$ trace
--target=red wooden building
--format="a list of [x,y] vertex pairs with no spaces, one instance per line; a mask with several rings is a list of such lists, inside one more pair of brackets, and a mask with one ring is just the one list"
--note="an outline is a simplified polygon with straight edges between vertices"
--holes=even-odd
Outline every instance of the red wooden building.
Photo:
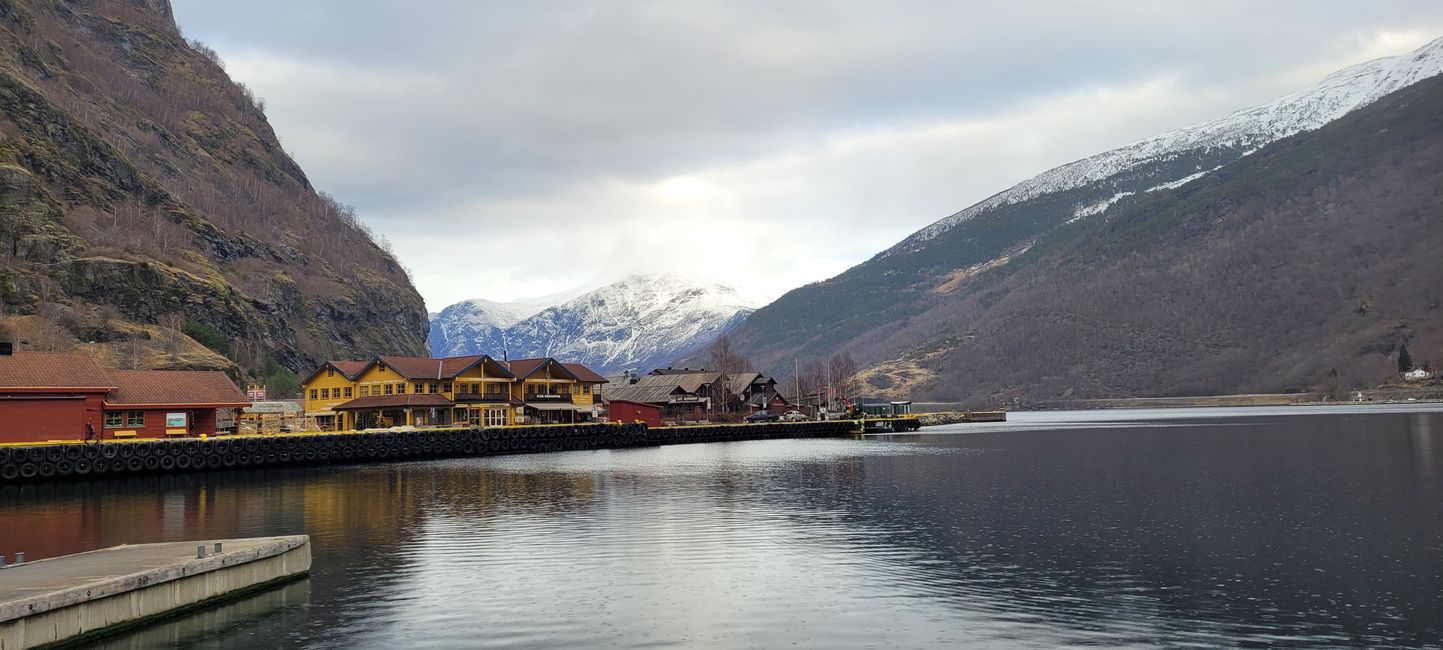
[[152,438],[216,433],[217,409],[241,408],[251,403],[224,373],[211,371],[126,371],[102,369],[85,354],[22,352],[0,355],[0,442],[31,442],[57,440]]
[[87,431],[101,431],[105,396],[113,390],[106,373],[87,356],[82,354],[20,352],[11,354],[0,354],[0,442],[25,442],[56,439],[83,439]]
[[662,408],[660,405],[624,400],[607,400],[608,420],[629,423],[637,421],[642,421],[650,427],[661,427]]

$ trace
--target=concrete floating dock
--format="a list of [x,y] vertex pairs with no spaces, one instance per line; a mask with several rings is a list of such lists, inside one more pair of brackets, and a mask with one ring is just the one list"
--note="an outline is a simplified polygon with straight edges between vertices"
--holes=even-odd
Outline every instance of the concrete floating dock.
[[308,535],[128,545],[31,562],[0,569],[0,650],[19,650],[74,642],[244,595],[301,577],[310,570],[311,559]]

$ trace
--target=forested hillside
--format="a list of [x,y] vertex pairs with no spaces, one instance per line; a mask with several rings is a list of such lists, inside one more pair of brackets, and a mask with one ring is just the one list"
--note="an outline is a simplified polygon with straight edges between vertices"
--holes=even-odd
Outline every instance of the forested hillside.
[[25,349],[82,349],[120,367],[226,368],[244,376],[284,379],[287,371],[303,371],[323,357],[355,357],[378,353],[424,354],[426,313],[402,266],[359,225],[352,210],[315,190],[279,142],[265,118],[263,100],[227,77],[221,59],[201,43],[188,43],[176,26],[167,0],[0,1],[0,299],[0,317]]
[[1435,78],[1410,86],[1313,131],[1300,133],[1215,165],[1187,160],[1203,172],[1174,184],[1145,180],[1147,191],[1119,190],[1113,179],[1022,201],[952,227],[913,249],[897,248],[830,281],[801,289],[758,312],[733,334],[747,353],[762,360],[844,347],[872,367],[863,374],[871,393],[1006,405],[1062,398],[1204,394],[1375,384],[1397,370],[1392,358],[1399,345],[1443,358],[1443,266],[1438,253],[1443,244],[1443,81]]

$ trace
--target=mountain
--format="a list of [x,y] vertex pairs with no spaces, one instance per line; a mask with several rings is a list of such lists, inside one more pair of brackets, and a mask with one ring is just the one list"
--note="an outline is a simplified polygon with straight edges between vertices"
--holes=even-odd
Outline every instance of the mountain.
[[482,353],[513,358],[552,356],[571,362],[583,363],[604,374],[629,368],[646,369],[662,365],[702,348],[743,320],[754,307],[729,286],[663,274],[636,275],[592,290],[572,299],[525,314],[535,303],[522,304],[472,300],[447,307],[432,324],[431,352],[438,356]]
[[[1437,208],[1436,175],[1426,164],[1440,106],[1431,102],[1443,61],[1442,38],[1406,56],[1376,60],[1334,73],[1315,86],[1267,104],[1058,167],[933,224],[866,262],[826,281],[799,288],[756,312],[731,335],[742,351],[763,364],[793,355],[824,356],[843,348],[873,367],[862,375],[875,393],[988,403],[1084,397],[1279,390],[1321,383],[1337,370],[1343,380],[1358,384],[1381,379],[1380,359],[1409,336],[1432,341],[1438,332],[1423,318],[1438,308],[1399,293],[1408,280],[1438,280],[1437,263],[1427,273],[1399,276],[1399,256],[1436,257],[1437,233],[1416,227],[1418,215]],[[1380,193],[1401,180],[1410,181],[1406,192]],[[1337,314],[1361,315],[1363,322],[1339,321]],[[1406,242],[1393,240],[1400,231],[1415,236]],[[1375,143],[1360,137],[1371,127]]]
[[322,357],[423,353],[427,314],[403,267],[357,221],[353,210],[317,191],[277,139],[264,114],[264,101],[228,77],[215,51],[183,38],[166,0],[6,1],[0,3],[0,243],[0,334],[20,339],[22,349],[82,349],[116,366],[230,369],[240,378],[280,377],[310,369]]
[[476,349],[476,342],[497,340],[505,329],[549,306],[545,304],[527,301],[498,302],[482,299],[473,299],[450,305],[431,318],[428,344],[432,354],[439,357],[469,355]]

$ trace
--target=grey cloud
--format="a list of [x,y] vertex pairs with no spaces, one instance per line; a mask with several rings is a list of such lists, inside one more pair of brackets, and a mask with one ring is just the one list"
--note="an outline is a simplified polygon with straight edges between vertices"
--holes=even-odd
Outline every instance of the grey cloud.
[[[915,179],[934,179],[936,171],[988,179],[1042,170],[1011,171],[1010,165],[1065,162],[1088,146],[1110,146],[1246,105],[1288,90],[1273,75],[1348,55],[1353,41],[1377,30],[1443,29],[1443,7],[1434,2],[1039,2],[1035,3],[875,2],[417,2],[173,0],[185,33],[217,47],[237,76],[268,98],[277,131],[319,186],[354,204],[384,230],[469,222],[507,230],[523,204],[569,197],[592,226],[628,223],[637,206],[598,203],[588,187],[607,182],[646,184],[710,169],[737,167],[791,152],[823,150],[840,135],[952,120],[987,120],[1087,88],[1124,88],[1166,77],[1177,78],[1178,94],[1205,95],[1209,102],[1142,117],[1085,140],[1040,133],[1042,151],[1014,158],[970,151],[924,158],[937,168],[916,170]],[[988,192],[959,179],[954,203],[942,208],[948,189],[883,171],[888,180],[859,193],[817,186],[815,196],[868,202],[867,209],[807,202],[804,189],[785,199],[788,208],[756,219],[787,219],[808,232],[834,227],[839,213],[856,214],[848,224],[891,235],[929,222]],[[936,212],[903,215],[921,204]],[[853,160],[844,175],[866,167]]]

